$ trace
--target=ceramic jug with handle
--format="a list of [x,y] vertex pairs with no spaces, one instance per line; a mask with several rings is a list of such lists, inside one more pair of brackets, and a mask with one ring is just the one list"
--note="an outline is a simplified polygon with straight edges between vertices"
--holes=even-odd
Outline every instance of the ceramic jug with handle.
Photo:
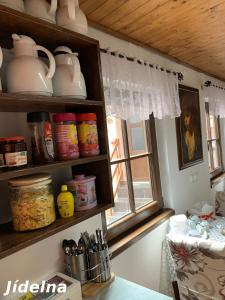
[[[3,61],[3,55],[1,47],[0,48],[0,68],[1,68]],[[0,78],[0,93],[2,90],[1,77]]]
[[[36,44],[34,40],[27,36],[15,34],[12,34],[14,50],[14,54],[15,56],[12,60],[8,65],[6,69],[6,75],[8,92],[13,93],[33,94],[38,95],[52,95],[53,91],[52,86],[52,78],[54,74],[55,70],[55,63],[54,56],[45,48]],[[42,60],[38,58],[38,51],[44,52],[47,56],[49,60],[49,68]]]
[[35,17],[48,21],[52,23],[56,23],[56,19],[55,19],[57,7],[57,0],[51,0],[51,2],[50,3],[45,0],[26,0],[24,1],[25,7],[25,12]]
[[0,0],[0,4],[4,5],[13,9],[20,11],[20,12],[24,12],[24,5],[23,0]]
[[73,53],[70,48],[64,46],[60,46],[55,49],[56,71],[53,78],[53,85],[54,95],[59,96],[75,97],[81,99],[87,99],[86,87],[84,77],[81,71],[80,64],[78,57],[78,53]]
[[61,26],[68,29],[82,34],[86,34],[88,30],[87,20],[85,15],[81,9],[79,8],[79,4],[78,0],[59,0],[60,5],[56,15],[57,25]]

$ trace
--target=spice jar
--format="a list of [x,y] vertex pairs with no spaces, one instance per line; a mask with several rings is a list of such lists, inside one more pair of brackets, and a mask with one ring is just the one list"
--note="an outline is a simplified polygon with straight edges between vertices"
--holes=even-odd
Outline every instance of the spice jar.
[[33,162],[38,164],[51,162],[54,158],[54,151],[52,135],[52,130],[49,113],[45,112],[32,112],[27,114],[27,122],[29,123],[31,132],[31,136],[32,156]]
[[0,139],[0,165],[4,165],[8,167],[19,167],[25,165],[27,165],[27,147],[25,142],[25,138],[22,136],[15,136],[17,137],[1,138]]
[[56,140],[57,152],[57,156],[59,160],[68,160],[75,159],[79,157],[79,152],[77,135],[76,120],[75,114],[71,113],[63,113],[59,114],[53,115],[53,120],[56,124]]
[[54,198],[52,188],[52,180],[50,175],[46,174],[36,174],[38,175],[20,177],[9,181],[9,185],[11,189],[11,207],[13,224],[15,231],[23,231],[32,230],[44,227],[54,222],[56,217],[55,213]]
[[85,157],[98,155],[99,153],[98,135],[97,128],[96,119],[97,121],[96,114],[94,113],[87,113],[83,114],[79,114],[77,115],[78,127],[77,125],[78,131],[78,135],[79,147],[81,156]]
[[74,179],[66,183],[68,187],[70,192],[74,195],[75,203],[75,210],[78,211],[87,210],[92,208],[96,206],[97,204],[96,192],[95,187],[95,181],[96,177],[94,176],[86,176],[82,174],[83,175],[75,175]]

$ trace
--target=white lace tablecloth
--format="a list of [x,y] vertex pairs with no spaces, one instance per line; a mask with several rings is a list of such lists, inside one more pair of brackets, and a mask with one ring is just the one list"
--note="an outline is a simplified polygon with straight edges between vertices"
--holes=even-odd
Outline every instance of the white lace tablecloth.
[[[177,280],[176,279],[176,275],[172,257],[171,256],[168,244],[166,238],[163,242],[162,248],[161,267],[160,292],[169,296],[174,297],[173,293],[172,282]],[[210,221],[210,227],[209,236],[208,240],[211,240],[220,242],[225,243],[225,237],[220,231],[220,226],[223,226],[225,229],[225,217],[216,217],[216,219],[212,221]],[[185,234],[184,237],[186,236]]]

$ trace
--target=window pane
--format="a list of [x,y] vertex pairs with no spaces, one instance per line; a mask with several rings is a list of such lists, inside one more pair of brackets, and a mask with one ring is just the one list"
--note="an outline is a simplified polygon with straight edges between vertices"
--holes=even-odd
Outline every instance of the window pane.
[[136,208],[139,208],[147,204],[153,200],[152,195],[152,191],[150,175],[149,166],[149,157],[145,157],[141,158],[135,159],[131,161],[131,165],[133,184],[134,193]]
[[211,135],[211,139],[215,139],[218,138],[218,123],[217,118],[211,115],[210,116],[210,121]]
[[210,124],[210,120],[208,115],[206,115],[206,121],[207,135],[207,140],[210,140],[211,138],[211,133]]
[[132,156],[148,152],[146,138],[146,134],[145,121],[142,121],[137,118],[138,117],[133,117],[126,121],[127,125],[127,130],[129,146],[130,156]]
[[115,117],[110,117],[107,117],[108,141],[109,140],[110,160],[113,161],[114,161],[118,159],[124,158],[124,148],[123,144],[122,127],[122,123],[120,119]]
[[111,169],[113,181],[113,188],[115,207],[106,211],[107,223],[108,225],[111,224],[120,219],[129,213],[130,213],[129,195],[128,188],[127,180],[126,167],[125,163],[121,163],[119,164],[115,164],[111,166]]
[[213,167],[211,158],[212,148],[211,142],[208,142],[208,155],[209,167],[209,171],[212,172],[213,171]]
[[212,144],[213,157],[214,169],[215,169],[221,166],[220,151],[219,146],[217,141],[213,141]]

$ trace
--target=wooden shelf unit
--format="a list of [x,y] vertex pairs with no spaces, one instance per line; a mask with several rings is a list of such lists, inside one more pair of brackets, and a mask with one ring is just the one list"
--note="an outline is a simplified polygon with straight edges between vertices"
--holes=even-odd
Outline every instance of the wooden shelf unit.
[[[55,222],[47,227],[40,229],[28,232],[15,232],[12,227],[12,223],[8,223],[0,226],[0,259],[12,254],[35,243],[47,238],[59,232],[77,224],[81,222],[102,212],[111,207],[111,204],[98,204],[98,206],[90,210],[85,211],[81,212],[75,212],[74,217],[66,219],[62,219],[58,218]],[[50,249],[45,249],[50,251]]]
[[84,100],[72,98],[60,97],[54,97],[26,95],[18,95],[6,93],[0,93],[0,104],[1,112],[5,111],[6,112],[15,112],[15,106],[17,112],[32,111],[38,111],[42,110],[50,112],[66,112],[64,111],[75,109],[82,112],[82,111],[93,110],[101,109],[105,106],[103,101],[88,100]]
[[75,172],[81,172],[87,175],[91,174],[96,176],[96,191],[98,200],[98,204],[96,208],[82,212],[76,212],[74,217],[69,219],[57,219],[55,223],[45,228],[36,230],[31,232],[18,233],[13,231],[11,223],[0,225],[0,259],[50,236],[100,213],[113,205],[112,181],[110,169],[108,146],[106,117],[101,72],[99,42],[93,39],[65,29],[28,15],[0,5],[0,47],[12,49],[12,41],[11,37],[12,33],[23,34],[32,38],[39,44],[53,52],[56,47],[61,45],[70,47],[74,51],[78,52],[82,70],[86,84],[88,100],[75,99],[66,97],[52,97],[28,95],[20,95],[10,94],[4,91],[0,95],[0,112],[16,112],[47,111],[52,113],[61,112],[72,112],[76,113],[89,112],[93,112],[97,114],[97,121],[100,149],[100,155],[94,157],[84,158],[68,161],[56,161],[52,163],[43,165],[29,165],[25,168],[0,170],[0,181],[6,181],[15,177],[43,172],[50,173],[55,170],[65,168],[71,168]]
[[103,154],[98,156],[85,158],[81,158],[67,161],[55,161],[51,163],[47,163],[42,165],[33,165],[31,164],[25,167],[22,167],[11,170],[10,168],[0,170],[0,180],[8,180],[12,178],[28,175],[38,173],[40,173],[52,171],[60,169],[67,167],[72,167],[80,165],[84,165],[90,163],[96,162],[98,163],[102,161],[107,161],[108,156]]

